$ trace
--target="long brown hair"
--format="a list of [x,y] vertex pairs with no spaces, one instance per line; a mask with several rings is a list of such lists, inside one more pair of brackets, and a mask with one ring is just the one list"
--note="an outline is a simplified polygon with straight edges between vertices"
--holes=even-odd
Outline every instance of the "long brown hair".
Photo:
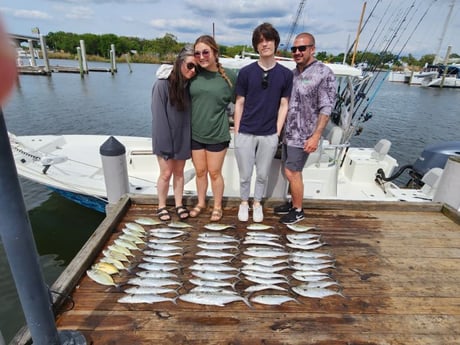
[[171,105],[176,107],[179,111],[184,111],[189,104],[189,99],[188,94],[184,91],[187,86],[188,80],[184,78],[182,74],[181,69],[182,64],[187,56],[194,56],[194,48],[190,45],[186,45],[180,52],[177,57],[174,63],[172,72],[169,77],[169,98]]
[[227,75],[226,74],[224,69],[221,64],[218,60],[219,53],[219,49],[217,44],[213,37],[209,35],[203,35],[199,37],[198,36],[194,44],[194,48],[198,43],[202,43],[207,45],[213,50],[215,58],[216,58],[216,63],[218,70],[218,71],[224,79],[228,84],[231,88],[233,86],[231,81]]

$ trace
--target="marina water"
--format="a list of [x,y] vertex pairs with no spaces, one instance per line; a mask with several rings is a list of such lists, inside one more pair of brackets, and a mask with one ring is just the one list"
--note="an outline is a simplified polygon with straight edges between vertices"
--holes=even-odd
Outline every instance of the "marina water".
[[[3,110],[8,130],[17,135],[60,134],[95,134],[141,136],[150,136],[151,130],[150,97],[158,65],[144,64],[118,64],[118,73],[91,72],[82,79],[79,74],[53,73],[51,77],[22,75],[17,88]],[[379,139],[386,138],[392,142],[390,153],[401,165],[413,163],[426,145],[447,141],[460,140],[460,133],[458,105],[460,101],[460,89],[443,89],[425,88],[384,81],[373,99],[368,93],[368,109],[373,115],[370,120],[362,124],[363,132],[352,139],[352,146],[373,147]],[[40,185],[21,179],[22,190],[40,258],[43,274],[50,286],[79,250],[103,219],[104,215],[70,202]],[[7,343],[25,322],[8,263],[2,245],[0,245],[0,328]],[[65,60],[52,60],[50,65],[64,65],[77,66],[77,62]],[[108,64],[90,62],[90,67],[104,67],[109,68]],[[376,78],[383,79],[386,75],[382,74]]]

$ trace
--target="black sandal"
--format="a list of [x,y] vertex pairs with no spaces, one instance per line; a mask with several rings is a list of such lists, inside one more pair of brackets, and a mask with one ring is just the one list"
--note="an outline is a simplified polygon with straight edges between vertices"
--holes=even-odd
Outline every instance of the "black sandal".
[[161,221],[170,221],[171,219],[171,217],[167,208],[165,207],[161,208],[159,208],[156,213],[156,214]]
[[188,218],[190,215],[190,214],[186,207],[182,206],[178,206],[177,208],[176,206],[176,213],[178,217],[180,220],[184,220]]

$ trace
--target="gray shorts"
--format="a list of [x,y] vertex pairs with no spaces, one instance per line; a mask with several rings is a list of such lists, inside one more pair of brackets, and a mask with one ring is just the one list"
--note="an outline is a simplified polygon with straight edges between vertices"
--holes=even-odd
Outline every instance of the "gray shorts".
[[282,147],[282,154],[281,158],[284,166],[292,171],[302,171],[308,158],[309,154],[305,152],[302,148],[290,146],[283,144]]

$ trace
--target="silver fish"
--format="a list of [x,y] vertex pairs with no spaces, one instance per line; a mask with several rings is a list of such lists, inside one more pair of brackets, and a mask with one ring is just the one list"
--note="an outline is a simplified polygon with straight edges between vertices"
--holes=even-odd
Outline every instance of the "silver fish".
[[258,239],[250,238],[246,238],[243,242],[243,244],[260,245],[274,246],[275,247],[283,248],[285,247],[281,244],[270,240]]
[[110,274],[98,269],[91,269],[86,271],[87,276],[98,284],[110,286],[117,286]]
[[155,236],[159,238],[169,238],[169,239],[178,237],[186,234],[186,232],[181,230],[169,228],[155,228],[157,229],[153,229],[149,230],[149,234]]
[[176,298],[170,298],[155,294],[132,294],[134,295],[129,295],[122,297],[117,301],[120,303],[145,303],[149,304],[163,302],[169,301],[175,304],[176,304]]
[[162,221],[158,219],[154,219],[150,217],[140,217],[134,220],[134,221],[139,224],[142,225],[156,225],[163,224],[163,221]]
[[320,230],[316,228],[311,226],[308,226],[300,224],[287,224],[287,227],[292,230],[298,232],[304,232],[314,230]]
[[257,265],[269,267],[278,265],[283,263],[287,263],[288,261],[287,259],[265,258],[253,257],[249,257],[241,260],[244,264],[250,265],[257,264]]
[[147,232],[146,231],[142,225],[136,223],[130,222],[129,222],[124,225],[129,229],[134,230],[143,233]]
[[307,288],[326,288],[332,286],[340,286],[340,284],[336,281],[326,281],[322,280],[324,281],[308,282],[305,284],[302,285],[306,287]]
[[250,293],[257,292],[265,290],[270,290],[289,291],[285,288],[281,287],[277,285],[271,284],[255,284],[257,285],[252,285],[246,288],[245,291],[246,292]]
[[156,250],[167,251],[181,251],[182,249],[182,247],[175,245],[163,243],[157,243],[149,242],[147,245],[148,248]]
[[239,273],[235,274],[221,272],[201,271],[192,271],[192,275],[198,278],[206,280],[223,280],[232,279],[236,278],[239,279]]
[[306,282],[313,282],[322,281],[330,279],[330,276],[328,275],[319,274],[315,275],[303,275],[298,272],[294,272],[293,274],[292,272],[292,277],[299,281]]
[[330,290],[325,288],[311,288],[307,286],[303,285],[298,285],[300,286],[295,286],[291,288],[294,292],[301,296],[305,297],[318,298],[322,298],[335,295],[338,295],[342,297],[345,297],[341,292],[337,291]]
[[235,225],[225,224],[213,223],[209,223],[205,225],[204,224],[204,228],[214,231],[220,231],[231,228],[236,228],[236,226]]
[[156,271],[167,272],[176,270],[180,270],[178,266],[173,264],[161,264],[145,262],[143,262],[138,264],[138,268],[144,269],[150,271]]
[[280,237],[280,235],[271,233],[270,232],[260,231],[248,231],[246,234],[246,236],[251,237],[258,237],[275,239],[279,239]]
[[331,268],[335,268],[335,266],[333,263],[319,264],[305,264],[295,263],[291,265],[291,268],[300,271],[319,271],[323,269]]
[[294,251],[290,253],[290,257],[292,258],[297,257],[319,258],[324,257],[332,257],[331,254],[327,253],[320,252],[306,251]]
[[179,263],[175,260],[168,257],[163,257],[147,256],[143,256],[142,259],[143,261],[151,263],[162,264],[177,264]]
[[290,242],[294,242],[299,241],[314,239],[318,239],[322,236],[321,235],[312,233],[296,233],[294,234],[287,234],[286,237]]
[[160,287],[151,287],[137,286],[136,286],[128,288],[123,291],[128,294],[160,294],[173,293],[177,294],[177,290],[172,288]]
[[271,279],[254,276],[245,276],[245,279],[252,282],[263,285],[269,285],[286,284],[288,283],[286,279],[284,277],[283,279],[279,278],[273,278]]
[[228,294],[235,295],[239,293],[233,290],[229,290],[221,287],[214,287],[208,286],[202,285],[204,286],[197,286],[191,289],[190,292],[193,293],[209,293]]
[[198,235],[199,240],[200,239],[210,237],[214,238],[216,237],[225,238],[231,240],[235,240],[237,239],[233,236],[220,233],[212,232],[203,232]]
[[293,301],[297,303],[299,303],[295,298],[285,295],[279,295],[271,294],[269,295],[260,295],[250,298],[250,301],[253,302],[261,304],[270,305],[280,305],[287,302]]
[[288,253],[287,252],[274,250],[275,248],[274,249],[260,250],[248,250],[244,251],[244,254],[249,256],[265,258],[274,258],[288,255]]
[[242,269],[251,271],[268,272],[278,272],[289,268],[291,267],[287,265],[279,266],[268,266],[260,265],[256,263],[257,264],[247,264],[242,267]]
[[199,243],[196,245],[200,248],[208,250],[218,250],[233,249],[237,249],[239,248],[235,245],[233,245],[226,243]]
[[218,293],[188,293],[179,296],[179,299],[191,303],[199,304],[204,305],[223,306],[226,304],[237,301],[241,301],[251,307],[248,301],[243,297],[238,295]]
[[211,236],[201,237],[199,236],[197,240],[200,242],[205,243],[219,243],[223,244],[228,243],[239,243],[239,240],[234,238],[230,238],[219,236]]
[[184,222],[178,221],[173,221],[169,223],[168,222],[168,227],[175,228],[184,228],[193,227],[192,225]]
[[170,244],[182,242],[182,241],[178,239],[160,238],[153,238],[149,239],[150,244],[151,243],[164,244]]
[[335,263],[334,262],[334,260],[332,258],[328,259],[317,258],[313,257],[293,257],[289,260],[292,262],[300,264],[311,265],[331,264]]
[[315,243],[307,245],[300,245],[296,244],[288,243],[285,245],[291,248],[305,250],[313,250],[321,247],[325,245],[325,243],[323,242],[317,242],[319,243]]
[[235,271],[239,271],[239,269],[234,267],[223,264],[195,264],[190,266],[190,269],[197,271],[219,272]]
[[166,278],[156,279],[158,278],[151,278],[135,277],[135,278],[128,279],[127,284],[145,287],[154,287],[175,286],[182,286],[182,283],[172,279]]
[[284,279],[286,282],[287,280],[287,279],[285,275],[279,273],[273,272],[263,272],[250,270],[242,269],[241,272],[242,273],[246,276],[251,276],[263,278],[268,279]]
[[247,226],[246,229],[251,230],[265,230],[270,229],[275,227],[272,226],[259,223],[252,223]]
[[137,276],[147,278],[178,278],[177,275],[169,271],[163,271],[157,270],[159,271],[151,270],[142,270],[142,271],[135,272]]
[[193,259],[194,263],[199,264],[224,264],[229,262],[231,260],[227,259],[224,259],[208,257],[204,257],[204,258]]
[[143,253],[148,256],[157,257],[166,257],[177,256],[181,256],[183,255],[182,252],[177,251],[173,251],[155,250],[144,250]]
[[230,253],[222,251],[216,250],[202,250],[196,253],[197,256],[203,256],[215,258],[230,257],[235,257],[235,254]]
[[193,278],[189,280],[190,282],[191,283],[197,286],[219,287],[232,287],[234,290],[234,287],[237,282],[232,282],[221,280],[209,280],[203,279]]

